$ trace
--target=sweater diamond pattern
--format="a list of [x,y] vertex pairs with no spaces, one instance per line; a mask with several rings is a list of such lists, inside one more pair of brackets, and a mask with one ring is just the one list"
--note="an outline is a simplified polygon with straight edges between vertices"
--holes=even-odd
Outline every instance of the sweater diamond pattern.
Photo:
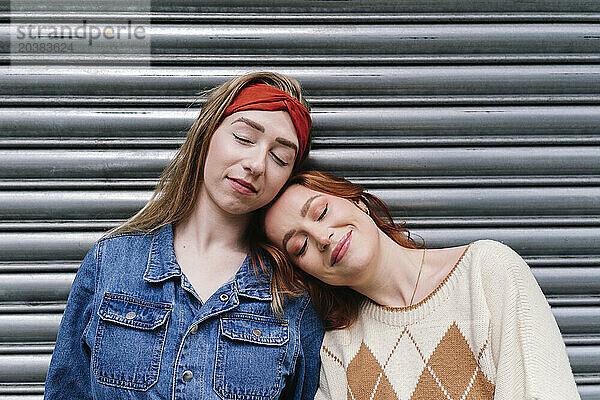
[[[363,342],[358,353],[350,363],[347,368],[348,384],[348,400],[381,400],[397,398],[391,385],[382,367],[367,346]],[[365,380],[370,384],[364,385]]]
[[[391,364],[390,360],[403,360],[402,354],[395,352],[399,347],[406,351],[407,347],[397,345],[402,341],[409,339],[422,360],[411,360],[411,364],[420,361],[423,366],[420,376],[409,400],[481,400],[492,399],[494,395],[494,386],[486,377],[481,370],[478,362],[485,348],[475,355],[455,322],[453,322],[441,339],[427,360],[422,353],[417,343],[407,327],[403,330],[391,352],[383,361],[383,365],[375,356],[366,344],[362,342],[358,351],[346,368],[347,384],[347,400],[389,400],[400,399],[386,374],[386,370],[390,371]],[[393,376],[398,374],[396,368],[391,368]],[[333,355],[328,349],[324,348],[325,354]]]
[[[423,371],[412,396],[410,400],[441,398],[451,400],[458,399],[462,400],[471,399],[492,399],[494,395],[494,386],[485,376],[480,369],[478,363],[466,340],[454,322],[448,330],[428,360],[426,367]],[[479,358],[484,351],[480,351]]]

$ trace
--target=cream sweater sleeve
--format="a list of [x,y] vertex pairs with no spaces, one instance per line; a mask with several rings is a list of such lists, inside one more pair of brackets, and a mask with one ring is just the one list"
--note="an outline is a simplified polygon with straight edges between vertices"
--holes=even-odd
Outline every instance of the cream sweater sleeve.
[[498,242],[486,241],[487,249],[481,253],[481,265],[482,283],[490,316],[490,343],[496,370],[495,400],[505,400],[524,399],[529,400],[580,399],[578,394],[562,337],[548,304],[539,286],[525,261],[513,250]]
[[[320,373],[320,377],[319,384],[314,400],[328,400],[333,398],[330,393],[329,386],[324,368],[321,365]],[[339,382],[337,386],[344,387],[345,382]]]
[[320,352],[321,359],[321,363],[319,385],[314,400],[324,400],[347,399],[347,386],[346,371],[337,357],[329,351],[325,350],[325,346],[333,346],[339,356],[343,354],[346,341],[339,343],[338,340],[340,331],[327,331],[324,338],[323,345]]

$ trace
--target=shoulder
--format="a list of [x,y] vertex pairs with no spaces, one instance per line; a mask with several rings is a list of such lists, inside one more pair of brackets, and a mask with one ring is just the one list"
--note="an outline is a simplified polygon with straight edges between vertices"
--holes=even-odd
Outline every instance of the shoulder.
[[539,290],[537,283],[529,267],[522,257],[515,250],[500,242],[492,240],[479,240],[472,243],[469,250],[470,254],[468,258],[472,281],[475,286],[481,287],[490,308],[501,303],[500,299],[513,296],[524,291]]
[[107,259],[113,263],[115,259],[126,261],[130,256],[133,260],[139,257],[148,257],[149,253],[156,238],[156,232],[135,232],[108,236],[100,239],[95,243],[94,247],[97,251],[97,255],[100,261]]
[[[112,282],[116,284],[119,280],[123,281],[121,286],[131,284],[132,280],[138,281],[144,274],[151,261],[153,251],[160,252],[157,246],[153,246],[156,237],[156,233],[127,233],[102,238],[97,242],[92,250],[95,254],[97,262],[99,278],[101,282]],[[155,257],[161,257],[159,254]]]
[[141,246],[150,246],[156,234],[155,232],[131,232],[105,236],[99,239],[95,244],[96,247],[128,247],[132,246],[136,247]]
[[472,255],[473,263],[473,268],[477,270],[480,280],[490,310],[494,315],[494,311],[498,312],[505,306],[515,307],[528,302],[533,302],[541,306],[547,307],[547,302],[535,278],[528,265],[519,254],[508,246],[496,241],[489,240],[475,241]]
[[284,313],[286,314],[290,313],[296,316],[296,318],[303,319],[311,319],[318,318],[318,315],[310,297],[306,291],[294,296],[286,295],[283,296],[283,305]]
[[493,276],[499,279],[504,280],[509,279],[516,274],[530,273],[528,266],[521,256],[514,250],[508,246],[498,241],[492,240],[479,240],[472,243],[469,250],[470,254],[469,261],[470,259],[471,268],[477,270],[484,277],[489,277]]
[[311,336],[317,336],[321,341],[325,331],[323,323],[316,310],[308,293],[304,292],[298,296],[292,297],[286,296],[284,306],[284,314],[290,319],[296,320],[299,329],[301,333],[300,337]]
[[517,258],[521,259],[519,255],[513,249],[501,242],[495,240],[487,239],[481,239],[483,240],[478,240],[472,243],[470,247],[471,252],[490,257],[498,259],[505,258],[513,261]]
[[271,283],[271,294],[273,298],[273,305],[276,309],[280,305],[286,319],[293,323],[300,324],[300,329],[304,329],[303,324],[321,329],[323,325],[322,321],[318,315],[308,291],[304,290],[291,294],[283,291],[278,287],[274,290],[272,279],[275,279],[274,266],[275,262],[269,254],[260,248],[257,253],[259,260],[265,268],[258,268]]

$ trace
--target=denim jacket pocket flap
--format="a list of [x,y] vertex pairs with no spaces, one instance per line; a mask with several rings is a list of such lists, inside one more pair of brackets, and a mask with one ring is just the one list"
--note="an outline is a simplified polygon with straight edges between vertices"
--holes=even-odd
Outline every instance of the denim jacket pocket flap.
[[101,319],[107,321],[120,325],[143,330],[154,330],[165,323],[172,308],[172,304],[156,303],[126,295],[118,294],[105,293],[101,304],[98,313]]
[[221,329],[223,336],[233,340],[243,341],[258,344],[272,346],[281,346],[289,341],[288,323],[274,318],[258,316],[228,316],[221,319]]

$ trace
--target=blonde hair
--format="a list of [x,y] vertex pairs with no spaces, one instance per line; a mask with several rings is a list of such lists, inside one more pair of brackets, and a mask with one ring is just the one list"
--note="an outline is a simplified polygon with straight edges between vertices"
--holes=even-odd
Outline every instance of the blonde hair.
[[[176,223],[188,217],[194,208],[203,177],[203,172],[210,142],[215,131],[221,122],[225,111],[244,87],[258,83],[266,84],[284,91],[296,98],[310,111],[310,107],[302,95],[300,84],[297,80],[274,72],[255,72],[231,79],[209,91],[207,100],[201,110],[200,114],[189,130],[184,143],[179,149],[176,155],[161,175],[152,197],[142,209],[122,224],[108,232],[105,236],[135,232],[151,232],[170,223]],[[310,149],[310,138],[303,154],[299,155],[301,161],[305,159]],[[301,162],[297,163],[296,169],[300,167]]]

